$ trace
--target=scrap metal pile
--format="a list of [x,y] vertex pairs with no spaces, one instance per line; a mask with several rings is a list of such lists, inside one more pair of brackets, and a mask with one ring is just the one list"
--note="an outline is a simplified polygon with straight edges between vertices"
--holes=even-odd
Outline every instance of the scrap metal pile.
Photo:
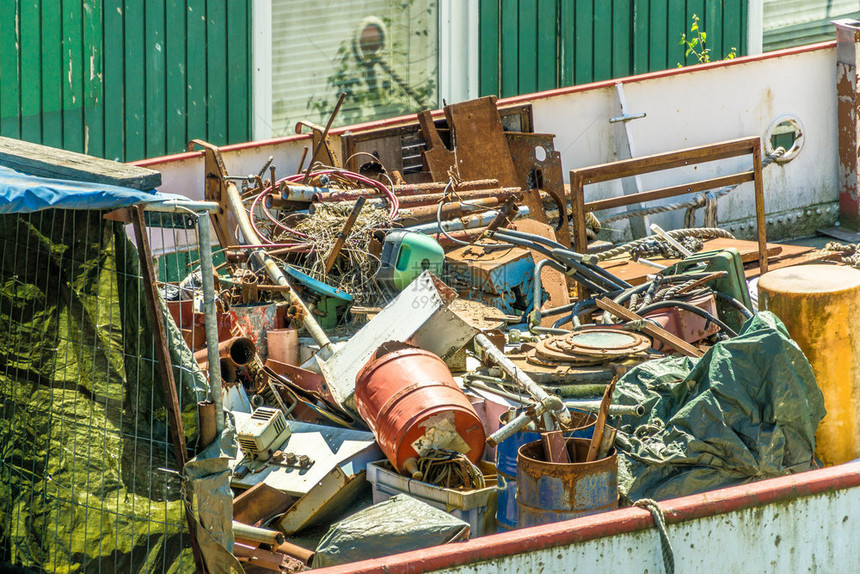
[[[709,239],[732,237],[720,229],[666,231],[619,249],[597,241],[588,249],[574,250],[570,240],[578,233],[593,238],[601,227],[591,212],[570,212],[578,204],[565,188],[560,156],[553,148],[553,135],[506,130],[493,97],[447,106],[444,119],[419,113],[421,177],[390,170],[381,154],[356,150],[341,163],[327,141],[328,128],[317,130],[309,160],[288,176],[270,161],[254,176],[228,175],[218,149],[202,142],[206,159],[206,198],[223,207],[212,219],[225,261],[217,268],[220,368],[225,408],[234,415],[240,450],[233,463],[235,555],[249,564],[287,572],[371,555],[367,547],[352,555],[334,527],[320,544],[320,558],[288,541],[345,517],[342,510],[362,499],[362,488],[370,481],[374,504],[403,493],[449,513],[455,525],[439,523],[442,538],[403,534],[398,551],[572,517],[618,506],[615,416],[644,416],[646,404],[612,402],[619,376],[667,354],[699,358],[712,346],[737,336],[754,311],[744,275],[744,255],[736,248],[708,249]],[[203,369],[211,372],[198,323],[179,324]],[[612,265],[639,260],[650,264],[651,274],[624,279]],[[171,309],[186,303],[196,288],[193,274],[182,283]],[[578,480],[590,475],[591,493]]]

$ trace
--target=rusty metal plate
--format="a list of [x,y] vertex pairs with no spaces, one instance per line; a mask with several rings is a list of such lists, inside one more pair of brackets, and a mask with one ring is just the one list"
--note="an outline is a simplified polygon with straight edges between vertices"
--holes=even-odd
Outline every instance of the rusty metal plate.
[[608,361],[621,359],[648,350],[652,345],[650,338],[639,333],[612,328],[587,328],[573,333],[545,339],[535,345],[533,353],[529,353],[529,360],[541,364],[563,363],[582,364],[596,364]]
[[444,110],[448,124],[452,128],[456,161],[456,166],[460,178],[465,180],[495,178],[504,187],[519,186],[518,180],[497,107],[495,95],[446,106]]

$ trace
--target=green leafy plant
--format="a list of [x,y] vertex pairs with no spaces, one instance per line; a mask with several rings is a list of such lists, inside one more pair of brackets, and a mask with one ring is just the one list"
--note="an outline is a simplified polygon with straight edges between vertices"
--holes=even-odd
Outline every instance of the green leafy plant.
[[[689,57],[692,53],[699,63],[707,63],[711,62],[710,53],[710,49],[706,47],[707,35],[705,31],[700,28],[698,15],[693,14],[689,35],[685,33],[681,35],[680,45],[685,46],[685,57]],[[735,47],[732,47],[727,55],[722,59],[734,59],[737,55],[737,51]],[[682,67],[682,63],[678,63],[676,67]]]

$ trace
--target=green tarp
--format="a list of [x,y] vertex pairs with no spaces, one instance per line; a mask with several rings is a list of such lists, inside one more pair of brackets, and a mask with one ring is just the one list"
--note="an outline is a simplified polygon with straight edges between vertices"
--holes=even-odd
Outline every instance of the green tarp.
[[815,431],[825,412],[822,394],[817,385],[810,364],[777,317],[769,312],[762,312],[746,322],[738,337],[716,344],[701,359],[667,358],[645,363],[633,369],[619,380],[613,399],[618,404],[644,404],[647,413],[641,417],[621,417],[616,445],[619,451],[619,493],[631,502],[641,498],[666,499],[811,469],[814,463]]
[[[171,448],[151,326],[139,278],[138,257],[121,224],[103,220],[101,211],[50,210],[32,214],[0,216],[0,399],[0,561],[53,572],[126,572],[195,571],[180,497],[181,481]],[[196,441],[196,402],[206,398],[206,385],[178,331],[168,319],[169,342],[189,447]]]

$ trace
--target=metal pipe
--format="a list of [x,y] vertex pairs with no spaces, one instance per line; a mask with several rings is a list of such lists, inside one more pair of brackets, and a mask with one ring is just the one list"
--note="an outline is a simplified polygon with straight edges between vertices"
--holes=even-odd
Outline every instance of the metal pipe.
[[[234,364],[238,366],[242,366],[246,365],[252,361],[256,352],[256,346],[250,338],[244,337],[233,337],[229,339],[221,342],[216,342],[214,346],[217,351],[217,357],[229,360]],[[210,348],[205,350],[201,350],[194,353],[194,358],[199,362],[206,360],[211,357]]]
[[[609,409],[608,414],[612,416],[642,416],[646,413],[644,406],[640,404],[636,405],[618,405],[613,403],[609,405]],[[565,406],[569,408],[590,412],[599,412],[602,400],[569,400],[564,402]]]
[[[497,198],[485,198],[468,201],[444,203],[441,208],[441,220],[449,219],[453,217],[461,217],[473,214],[476,210],[492,208],[499,206],[502,202]],[[431,205],[420,206],[404,209],[400,209],[397,216],[397,221],[403,221],[407,220],[418,224],[436,220],[439,207],[436,203]]]
[[145,211],[168,213],[188,213],[188,211],[198,212],[217,213],[220,208],[218,202],[174,199],[162,200],[164,201],[152,202],[143,204]]
[[[495,217],[495,211],[488,211],[488,212],[477,215],[460,218],[441,222],[441,226],[446,232],[485,227],[491,223]],[[405,230],[431,235],[439,234],[439,225],[434,221],[430,223],[408,226],[404,227]],[[519,211],[514,214],[514,219],[521,219],[529,216],[529,208],[526,206],[520,206]]]
[[490,359],[494,362],[511,377],[548,411],[554,414],[555,418],[564,426],[568,426],[572,420],[570,414],[559,397],[550,395],[532,380],[529,376],[506,357],[504,353],[495,346],[482,332],[475,336],[474,340]]
[[[314,194],[313,203],[328,202],[353,201],[361,197],[372,199],[385,197],[378,189],[370,188],[347,190],[334,190],[326,188],[321,188],[318,194]],[[391,192],[398,197],[405,197],[443,192],[448,186],[447,182],[429,182],[424,183],[391,187]],[[460,182],[455,188],[456,192],[486,189],[499,189],[499,180],[489,179]]]
[[539,326],[541,322],[542,291],[541,272],[545,265],[551,265],[563,273],[567,270],[561,264],[551,259],[542,259],[535,265],[534,280],[534,291],[533,302],[532,323]]
[[[288,295],[289,302],[297,307],[302,318],[304,327],[320,348],[318,352],[319,357],[324,360],[330,358],[334,351],[331,342],[326,334],[319,325],[305,303],[300,298],[283,272],[264,249],[255,249],[251,253],[266,271],[273,283],[290,288]],[[234,183],[228,181],[225,186],[228,204],[235,217],[241,233],[245,241],[256,245],[263,244],[262,240],[253,228],[237,187]]]
[[198,211],[197,216],[197,222],[198,252],[200,261],[203,302],[204,325],[208,351],[210,399],[215,404],[215,423],[216,431],[219,435],[224,429],[225,425],[222,401],[222,382],[218,346],[218,334],[214,277],[215,272],[212,257],[211,245],[210,216],[209,211]]
[[280,193],[281,199],[287,201],[309,203],[312,201],[315,196],[322,192],[326,191],[326,188],[322,188],[310,186],[289,183],[285,183]]
[[693,256],[693,252],[686,248],[682,244],[672,237],[656,223],[652,223],[649,228],[664,240],[676,249],[685,257]]
[[274,546],[282,545],[285,541],[283,533],[273,530],[251,526],[234,520],[232,521],[233,533],[235,538],[262,544],[268,544]]

